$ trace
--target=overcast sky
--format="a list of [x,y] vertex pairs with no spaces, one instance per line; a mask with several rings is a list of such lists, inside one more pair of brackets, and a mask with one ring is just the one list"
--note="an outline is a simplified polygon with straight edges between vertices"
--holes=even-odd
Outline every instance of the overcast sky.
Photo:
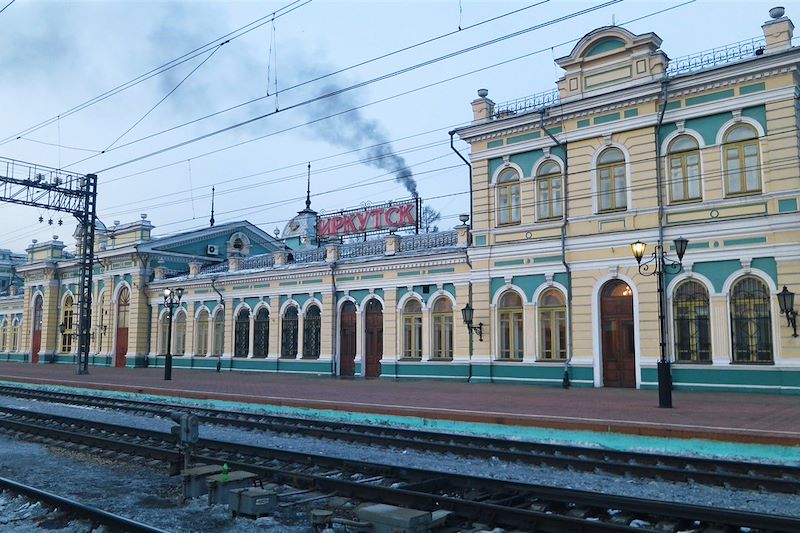
[[[568,54],[578,39],[595,28],[615,22],[636,33],[655,32],[663,39],[662,49],[673,58],[762,35],[761,28],[775,2],[688,0],[660,1],[626,0],[553,24],[549,21],[613,1],[582,2],[561,0],[520,2],[459,0],[362,2],[325,0],[269,2],[130,1],[0,0],[0,55],[0,140],[0,156],[82,173],[98,172],[98,217],[110,227],[115,219],[127,223],[146,213],[158,236],[208,226],[211,186],[216,186],[216,223],[245,219],[272,233],[304,206],[306,166],[311,161],[312,209],[329,211],[410,196],[409,187],[395,180],[397,166],[407,164],[422,200],[443,213],[442,229],[457,225],[459,213],[468,213],[468,169],[450,149],[448,131],[471,120],[470,102],[481,87],[498,103],[553,89],[562,72],[552,61]],[[48,240],[56,233],[73,250],[75,219],[68,215],[0,203],[0,247],[23,252],[33,239]],[[80,111],[69,113],[74,107],[243,27],[231,40]],[[368,147],[380,144],[393,152],[384,169],[365,163],[376,151]],[[264,115],[261,119],[153,156],[159,151]],[[462,50],[542,24],[541,28],[466,52]],[[395,75],[398,71],[455,53],[453,57]],[[204,120],[197,119],[248,102],[252,102]],[[334,98],[313,99],[346,88]],[[469,147],[457,141],[456,146],[466,155]],[[800,20],[789,4],[786,15]],[[46,120],[47,126],[27,131]]]

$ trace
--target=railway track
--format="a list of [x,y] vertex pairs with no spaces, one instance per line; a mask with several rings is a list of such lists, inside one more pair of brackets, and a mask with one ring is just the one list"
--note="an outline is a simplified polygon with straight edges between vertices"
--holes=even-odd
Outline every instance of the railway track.
[[[48,522],[57,522],[66,516],[66,519],[77,518],[87,520],[94,525],[101,525],[105,527],[106,531],[132,533],[169,533],[164,530],[88,505],[76,501],[65,497],[8,479],[0,477],[0,491],[8,492],[23,496],[29,500],[39,502],[52,509]],[[42,529],[48,529],[45,524]]]
[[284,434],[296,434],[339,441],[361,443],[389,448],[410,449],[477,457],[495,457],[503,461],[589,472],[601,472],[616,475],[739,488],[784,493],[800,493],[800,467],[792,466],[660,454],[614,451],[605,449],[510,440],[459,434],[452,434],[294,417],[200,408],[123,399],[116,399],[2,386],[0,394],[20,398],[117,410],[167,418],[173,409],[190,412],[198,416],[203,423]]
[[[561,532],[637,531],[664,532],[691,531],[695,533],[748,530],[754,533],[800,531],[800,519],[593,493],[375,463],[273,449],[201,438],[193,452],[195,461],[211,464],[227,463],[232,468],[253,472],[265,481],[298,490],[314,490],[326,495],[344,496],[366,502],[373,501],[424,510],[445,510],[464,523],[477,522],[524,531]],[[175,438],[172,434],[13,409],[4,408],[0,410],[0,429],[18,435],[34,436],[47,443],[68,442],[82,450],[111,450],[115,453],[171,462],[178,460]]]

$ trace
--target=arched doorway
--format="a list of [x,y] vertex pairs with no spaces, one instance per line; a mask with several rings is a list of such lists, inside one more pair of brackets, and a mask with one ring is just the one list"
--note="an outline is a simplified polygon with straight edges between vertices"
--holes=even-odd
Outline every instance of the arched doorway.
[[43,314],[43,300],[41,295],[37,295],[34,300],[33,317],[32,345],[31,348],[31,363],[38,363],[40,348],[41,350],[41,334]]
[[380,361],[383,354],[383,323],[382,306],[379,300],[373,298],[368,301],[366,305],[365,320],[365,363],[364,376],[367,378],[375,378],[380,376],[381,370],[381,365]]
[[635,348],[632,289],[625,282],[618,280],[608,281],[601,291],[601,320],[602,340],[603,384],[607,387],[614,387],[635,388],[636,382]]
[[356,309],[355,304],[351,301],[347,301],[341,306],[340,317],[340,338],[339,361],[339,373],[340,377],[354,377],[355,371],[356,337]]
[[127,287],[123,287],[118,296],[117,317],[115,360],[115,367],[126,367],[126,355],[128,351],[129,312],[130,310],[130,292]]

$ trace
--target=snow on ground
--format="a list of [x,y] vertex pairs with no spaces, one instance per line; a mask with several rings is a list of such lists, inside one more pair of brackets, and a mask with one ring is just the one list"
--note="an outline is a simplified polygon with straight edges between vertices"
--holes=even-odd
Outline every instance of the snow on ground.
[[[297,509],[290,507],[273,518],[263,518],[257,522],[243,518],[232,520],[226,507],[207,507],[205,497],[177,505],[180,494],[179,479],[169,477],[166,471],[144,467],[138,463],[127,466],[95,457],[77,457],[71,452],[0,438],[0,475],[91,504],[167,530],[176,532],[233,533],[257,531],[285,532],[308,531],[307,508]],[[591,473],[584,473],[505,462],[497,459],[466,458],[455,455],[381,448],[362,444],[349,444],[293,435],[283,435],[202,425],[200,437],[309,453],[332,454],[363,461],[384,462],[424,469],[437,470],[567,488],[725,508],[751,512],[800,516],[800,495],[774,494],[689,484],[683,484]],[[114,412],[0,397],[0,405],[10,407],[168,432],[174,424],[171,420]],[[9,524],[0,524],[1,531],[42,531],[35,529],[8,529]],[[6,497],[0,497],[0,516],[8,515],[3,509]],[[81,531],[76,527],[62,531]]]

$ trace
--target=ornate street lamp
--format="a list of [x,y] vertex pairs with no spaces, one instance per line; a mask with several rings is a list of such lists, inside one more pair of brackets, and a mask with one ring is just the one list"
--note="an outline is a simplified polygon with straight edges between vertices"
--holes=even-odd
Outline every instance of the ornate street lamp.
[[657,275],[658,287],[658,300],[659,306],[658,314],[660,334],[660,357],[657,368],[659,400],[659,408],[672,408],[672,383],[670,365],[666,351],[666,343],[667,331],[665,321],[664,273],[668,271],[675,274],[681,271],[682,267],[681,262],[687,248],[688,240],[680,236],[672,242],[679,260],[676,261],[668,258],[660,239],[656,245],[650,259],[642,263],[647,245],[639,240],[631,244],[632,253],[637,262],[639,273],[645,276]]
[[788,325],[793,328],[793,337],[798,337],[796,318],[798,313],[794,309],[794,293],[788,290],[786,286],[784,286],[782,291],[777,295],[781,314],[786,314]]
[[471,335],[473,331],[479,335],[479,341],[483,342],[482,341],[482,322],[477,325],[478,326],[473,326],[473,317],[474,311],[469,302],[462,310],[462,318],[467,327]]
[[167,354],[166,352],[165,365],[164,380],[171,380],[172,368],[171,340],[172,330],[173,309],[180,304],[184,289],[180,288],[173,289],[165,288],[163,292],[164,300],[164,305],[168,310]]

